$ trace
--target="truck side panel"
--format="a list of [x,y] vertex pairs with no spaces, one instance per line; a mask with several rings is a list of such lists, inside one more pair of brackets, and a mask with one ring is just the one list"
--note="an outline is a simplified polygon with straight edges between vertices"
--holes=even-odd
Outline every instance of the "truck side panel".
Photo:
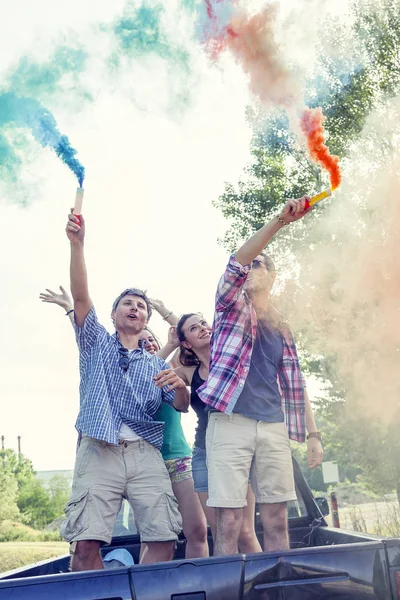
[[89,571],[77,573],[62,574],[22,579],[10,579],[0,583],[0,600],[133,600],[128,569],[126,568],[113,571]]
[[392,594],[388,574],[385,547],[380,541],[362,544],[351,544],[344,546],[331,546],[298,550],[272,555],[254,555],[246,560],[245,573],[244,600],[315,600],[319,599],[392,600]]

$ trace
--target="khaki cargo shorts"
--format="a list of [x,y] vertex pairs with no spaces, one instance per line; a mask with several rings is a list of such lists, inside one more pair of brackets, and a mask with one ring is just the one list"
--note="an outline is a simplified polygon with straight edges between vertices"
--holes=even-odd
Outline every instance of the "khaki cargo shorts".
[[182,528],[182,523],[177,501],[173,493],[170,479],[160,452],[153,446],[144,440],[121,443],[118,447],[89,437],[83,437],[77,455],[71,496],[65,508],[66,517],[61,527],[61,535],[70,543],[82,540],[98,540],[107,544],[111,541],[115,521],[120,509],[123,497],[127,499],[133,511],[136,526],[142,542],[175,541]]
[[208,506],[224,508],[241,508],[247,506],[247,497],[249,474],[257,503],[280,503],[296,499],[291,453],[286,425],[282,423],[270,423],[259,421],[237,414],[228,415],[220,412],[210,412],[206,436],[206,445],[209,493]]

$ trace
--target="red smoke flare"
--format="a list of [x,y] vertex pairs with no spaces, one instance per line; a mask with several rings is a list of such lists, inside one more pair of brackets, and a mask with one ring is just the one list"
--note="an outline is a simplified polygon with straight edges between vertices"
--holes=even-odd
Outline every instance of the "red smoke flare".
[[300,123],[302,132],[306,136],[309,153],[312,160],[321,164],[323,168],[327,170],[330,176],[331,188],[333,190],[337,188],[341,181],[341,176],[339,164],[339,157],[331,155],[327,147],[324,142],[324,129],[323,124],[325,120],[321,108],[310,109],[308,108],[303,111]]

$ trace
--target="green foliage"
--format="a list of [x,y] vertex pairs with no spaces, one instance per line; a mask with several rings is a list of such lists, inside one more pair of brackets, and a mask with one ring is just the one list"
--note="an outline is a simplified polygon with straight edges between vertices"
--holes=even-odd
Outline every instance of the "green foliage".
[[[15,521],[20,520],[25,524],[36,529],[43,529],[55,519],[63,514],[63,509],[68,499],[71,487],[70,482],[67,478],[60,476],[54,476],[50,481],[48,490],[36,476],[31,461],[22,455],[18,455],[12,449],[0,451],[0,511],[0,524],[7,520]],[[20,538],[18,532],[14,538],[11,532],[7,538],[9,541]],[[49,532],[49,539],[59,539],[53,536],[53,532]]]
[[39,531],[21,523],[9,520],[0,521],[0,543],[5,542],[21,541],[30,542],[39,542],[60,541],[61,537],[58,531]]
[[51,499],[51,504],[56,514],[56,517],[63,515],[63,509],[67,502],[71,492],[71,483],[69,479],[63,476],[59,475],[54,475],[51,479],[49,483],[49,488]]
[[23,485],[20,490],[18,496],[18,506],[22,515],[22,519],[24,523],[37,529],[42,529],[59,515],[55,507],[53,506],[50,492],[46,489],[41,481],[33,477]]
[[17,500],[18,486],[17,482],[11,473],[5,468],[4,459],[0,457],[0,522],[6,519],[15,519],[19,517],[19,512],[17,504]]

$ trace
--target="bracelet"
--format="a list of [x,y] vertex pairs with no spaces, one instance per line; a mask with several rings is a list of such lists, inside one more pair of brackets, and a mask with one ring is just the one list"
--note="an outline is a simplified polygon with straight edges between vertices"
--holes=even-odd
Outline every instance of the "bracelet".
[[172,314],[172,311],[170,311],[167,315],[163,317],[163,320],[167,320]]
[[67,316],[71,313],[74,312],[74,309],[71,309],[64,314]]
[[321,432],[317,431],[315,432],[309,432],[305,439],[309,440],[311,438],[316,438],[320,441],[322,441],[322,437]]
[[275,217],[277,218],[277,220],[282,224],[285,226],[287,226],[291,223],[284,221],[279,215]]

